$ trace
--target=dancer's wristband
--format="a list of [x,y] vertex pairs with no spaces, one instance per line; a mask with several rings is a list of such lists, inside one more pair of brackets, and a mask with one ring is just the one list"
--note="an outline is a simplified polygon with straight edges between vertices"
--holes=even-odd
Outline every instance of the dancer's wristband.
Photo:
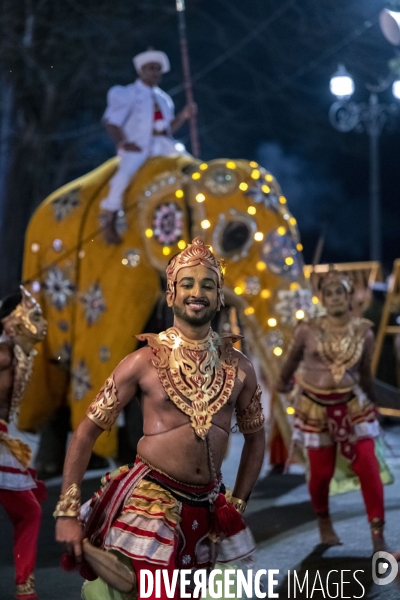
[[80,511],[81,503],[81,493],[80,489],[77,484],[71,484],[67,489],[64,494],[61,494],[53,515],[54,518],[63,517],[78,517]]
[[241,514],[243,514],[245,512],[247,504],[244,500],[232,496],[230,500],[236,510]]

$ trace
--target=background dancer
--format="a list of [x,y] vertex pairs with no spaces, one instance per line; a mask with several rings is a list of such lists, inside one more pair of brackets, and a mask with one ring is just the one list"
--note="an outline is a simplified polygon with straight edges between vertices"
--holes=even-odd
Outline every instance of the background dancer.
[[329,513],[328,497],[330,482],[334,474],[337,450],[349,461],[353,470],[359,478],[371,530],[374,551],[386,549],[383,536],[384,518],[383,487],[373,439],[379,435],[379,427],[373,402],[371,370],[370,365],[374,342],[374,337],[371,330],[372,322],[351,316],[352,284],[345,274],[330,270],[320,283],[323,304],[326,309],[327,315],[300,324],[295,331],[292,348],[281,373],[277,388],[281,392],[290,392],[294,385],[293,375],[302,362],[302,369],[295,378],[301,388],[296,408],[293,439],[307,447],[310,469],[309,487],[312,505],[317,516],[322,544],[336,545],[341,543],[333,528]]
[[16,589],[15,598],[29,600],[37,598],[35,591],[34,569],[36,560],[37,544],[42,512],[39,502],[45,500],[46,492],[44,484],[35,480],[35,472],[28,468],[31,461],[31,450],[24,442],[8,435],[8,426],[16,415],[32,370],[35,351],[33,345],[45,338],[47,323],[42,315],[41,308],[34,298],[21,286],[21,293],[7,297],[2,303],[0,309],[0,493],[0,501],[14,526],[14,558],[16,574]]
[[[223,275],[220,263],[199,237],[183,251],[174,257],[167,268],[167,301],[174,313],[174,326],[161,334],[144,334],[137,337],[149,345],[129,355],[119,364],[89,408],[86,417],[74,433],[66,458],[61,497],[54,514],[57,518],[56,539],[67,546],[68,551],[79,559],[82,553],[82,538],[87,536],[95,545],[117,551],[129,559],[138,577],[141,569],[168,569],[171,575],[174,568],[211,568],[216,561],[229,562],[249,556],[254,549],[254,541],[241,516],[259,474],[264,456],[265,438],[259,388],[251,362],[231,345],[238,336],[226,335],[221,338],[210,328],[211,320],[223,304]],[[139,442],[136,463],[130,468],[122,467],[116,475],[106,477],[102,493],[93,497],[90,507],[86,505],[81,515],[85,522],[84,533],[79,522],[80,486],[94,442],[103,430],[110,427],[123,407],[136,396],[140,399],[144,418],[144,436]],[[234,408],[240,431],[244,434],[245,440],[233,495],[227,503],[220,471],[228,440]],[[85,598],[90,587],[84,586]]]

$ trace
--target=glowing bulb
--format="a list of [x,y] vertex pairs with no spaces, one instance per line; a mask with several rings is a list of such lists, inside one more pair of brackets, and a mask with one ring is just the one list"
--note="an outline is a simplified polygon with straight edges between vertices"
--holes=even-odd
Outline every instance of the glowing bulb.
[[209,220],[206,219],[201,222],[201,226],[203,229],[207,229],[210,228],[211,225]]
[[299,252],[303,251],[303,245],[300,243],[299,242],[296,246],[296,248]]
[[305,278],[309,279],[310,277],[310,271],[306,268],[304,266],[304,274]]
[[166,256],[167,256],[171,253],[171,249],[169,247],[165,246],[164,245],[162,252],[163,250],[163,255]]
[[243,294],[243,290],[240,286],[236,286],[234,289],[235,294],[237,295],[241,295]]
[[267,194],[271,193],[270,192],[270,188],[269,186],[264,184],[263,186],[262,184],[262,191]]
[[261,292],[261,297],[264,299],[266,299],[270,298],[271,294],[270,290],[266,289],[263,289]]
[[257,241],[262,241],[264,237],[264,234],[261,232],[256,232],[254,235],[254,239]]
[[285,197],[281,195],[279,198],[279,202],[282,204],[286,204],[287,202],[287,201]]
[[254,161],[252,161],[249,163],[250,167],[255,168],[259,167],[258,166],[258,163]]
[[186,242],[183,240],[179,240],[177,244],[178,248],[181,250],[185,249],[186,245]]
[[205,199],[205,195],[201,193],[200,193],[196,195],[196,201],[200,203],[204,201]]
[[232,161],[229,161],[226,163],[226,167],[230,169],[236,169],[236,163]]
[[289,290],[295,291],[299,289],[299,284],[296,282],[292,282],[289,287],[291,289]]
[[202,163],[199,168],[201,170],[206,170],[208,167],[207,163]]
[[128,259],[124,258],[125,259],[121,259],[123,260],[121,261],[123,265],[127,265],[128,263]]
[[31,247],[31,251],[35,253],[37,253],[39,251],[40,247],[41,246],[37,243],[32,243]]
[[248,184],[244,182],[241,182],[239,185],[239,189],[242,191],[246,191],[248,188]]
[[277,320],[274,318],[269,318],[267,322],[269,327],[275,327],[277,324]]
[[248,214],[253,215],[257,214],[256,213],[256,207],[252,206],[249,206],[247,210]]
[[260,171],[258,169],[254,169],[251,174],[251,177],[256,180],[260,178]]
[[355,87],[354,82],[351,76],[347,71],[343,64],[339,64],[338,70],[334,74],[331,78],[330,83],[330,90],[333,95],[340,99],[350,98],[354,92]]
[[318,305],[319,300],[317,296],[313,296],[312,299],[312,303],[316,305],[317,303]]
[[280,236],[281,236],[285,235],[286,231],[286,228],[282,226],[281,226],[279,227],[278,227],[277,231]]
[[256,268],[258,271],[262,271],[266,269],[266,263],[263,261],[258,261],[256,264]]
[[286,409],[287,414],[291,415],[295,414],[295,410],[292,406],[288,406]]
[[153,230],[151,229],[146,229],[145,234],[147,238],[149,238],[153,237]]
[[201,176],[199,172],[196,172],[192,174],[192,179],[196,180],[200,179]]
[[249,315],[254,314],[255,310],[253,307],[248,307],[244,310],[244,314],[247,315]]
[[268,173],[265,177],[266,181],[271,182],[273,181],[273,177],[272,175]]
[[176,190],[175,195],[177,199],[178,197],[178,199],[183,197],[184,195],[184,194],[183,190],[179,189],[180,190]]
[[291,217],[289,220],[290,225],[294,226],[295,224],[296,226],[297,220],[293,217]]
[[285,261],[286,265],[290,266],[294,264],[294,260],[293,257],[289,257],[285,258]]
[[304,319],[305,315],[305,314],[304,310],[300,309],[301,310],[297,310],[295,314],[296,318],[297,319],[299,320]]
[[279,357],[280,356],[281,356],[283,352],[282,348],[278,347],[275,347],[273,351],[274,354]]

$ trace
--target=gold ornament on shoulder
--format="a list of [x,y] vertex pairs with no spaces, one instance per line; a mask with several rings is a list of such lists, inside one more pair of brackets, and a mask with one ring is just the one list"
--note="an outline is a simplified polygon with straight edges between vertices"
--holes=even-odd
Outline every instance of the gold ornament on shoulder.
[[103,386],[93,402],[89,406],[85,415],[101,428],[105,430],[110,428],[114,424],[117,419],[119,412],[118,408],[120,403],[117,398],[117,392],[113,375],[106,380]]

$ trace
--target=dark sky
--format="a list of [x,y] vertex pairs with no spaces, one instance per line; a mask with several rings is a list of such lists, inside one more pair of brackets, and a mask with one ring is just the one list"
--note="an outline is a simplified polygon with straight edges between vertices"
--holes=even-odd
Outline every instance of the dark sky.
[[[368,136],[364,133],[339,133],[329,124],[328,113],[333,99],[329,90],[329,81],[339,62],[344,63],[354,78],[356,86],[355,101],[368,100],[365,82],[375,83],[389,74],[388,61],[397,54],[379,31],[378,16],[384,4],[380,0],[186,0],[189,46],[203,160],[222,157],[257,159],[276,176],[298,221],[304,245],[306,262],[311,260],[318,238],[323,230],[327,234],[322,261],[368,260],[368,159],[369,155]],[[78,89],[68,99],[67,106],[45,134],[52,140],[45,193],[98,165],[112,155],[113,148],[99,123],[104,108],[107,89],[112,85],[130,83],[134,78],[131,57],[150,45],[166,51],[171,59],[172,72],[165,76],[162,87],[171,93],[179,111],[184,102],[174,0],[71,0],[58,6],[53,0],[42,0],[40,5],[46,7],[44,23],[34,29],[34,51],[42,67],[62,90],[68,90],[69,83],[81,64],[90,56],[91,65]],[[400,252],[398,245],[400,171],[399,167],[400,116],[393,133],[385,132],[381,138],[381,153],[384,261],[388,268]],[[34,76],[26,83],[31,65],[14,59],[16,49],[8,50],[0,45],[0,67],[4,76],[13,77],[16,102],[41,106],[40,83]],[[14,26],[12,42],[23,39],[23,22]],[[394,102],[389,89],[381,98],[386,103]],[[188,130],[182,129],[179,136],[188,143]],[[15,5],[9,0],[4,0],[10,12]],[[3,39],[12,28],[4,29]]]

